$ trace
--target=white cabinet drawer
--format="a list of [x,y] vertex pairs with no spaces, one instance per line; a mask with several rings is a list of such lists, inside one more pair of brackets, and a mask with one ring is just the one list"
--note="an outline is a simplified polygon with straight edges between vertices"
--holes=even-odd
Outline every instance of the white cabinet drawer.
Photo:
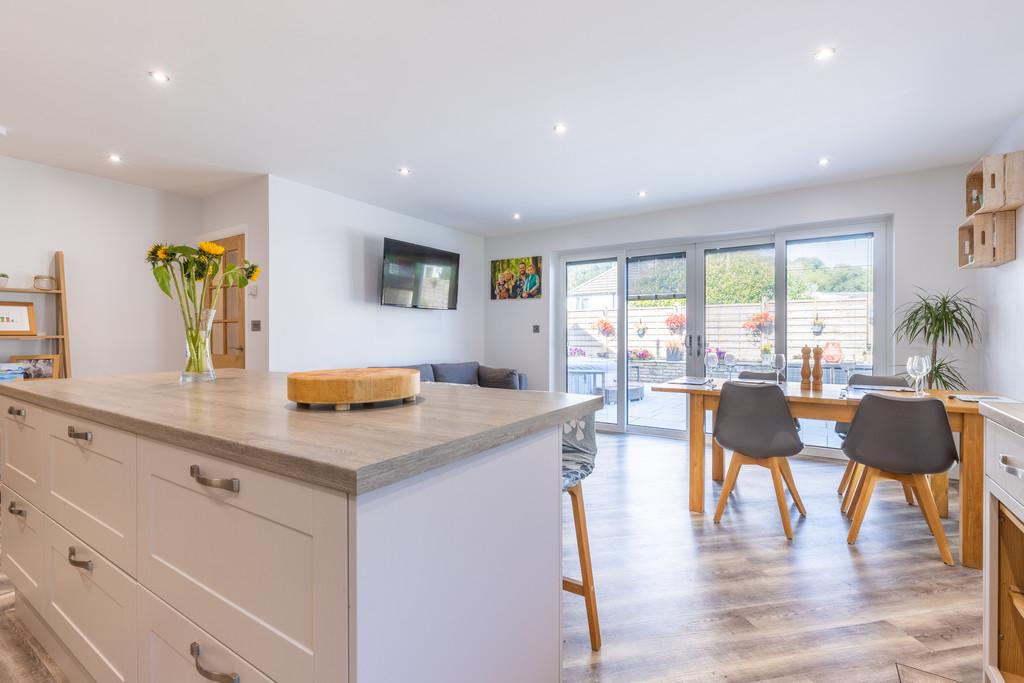
[[[136,575],[137,514],[136,510],[137,460],[137,439],[136,435],[46,410],[45,421],[45,448],[48,476],[45,497],[39,506],[54,519],[131,575]],[[70,437],[69,432],[77,434],[80,438]]]
[[3,540],[2,545],[2,568],[21,595],[37,606],[41,605],[42,592],[45,585],[45,568],[47,541],[46,537],[47,521],[39,510],[5,485],[0,485],[0,500],[3,506],[2,515]]
[[7,485],[39,506],[45,484],[46,461],[42,446],[44,440],[43,427],[45,411],[31,404],[4,398],[0,403],[0,436],[2,440],[0,447],[3,460],[2,472],[0,477]]
[[[197,664],[210,674],[235,675],[238,683],[272,683],[272,681],[240,657],[146,589],[138,587],[139,641],[140,646],[139,679],[140,683],[206,683],[211,679],[197,671]],[[195,656],[194,646],[199,656]]]
[[[34,603],[55,633],[83,667],[100,683],[132,683],[138,679],[138,655],[136,645],[136,583],[92,548],[51,520],[44,517],[46,525],[46,581],[42,603]],[[92,562],[88,567],[73,566],[72,562]]]
[[986,431],[985,474],[1017,500],[1024,500],[1024,438],[990,420],[986,420]]
[[[336,605],[347,605],[347,499],[251,468],[140,438],[139,443],[139,580],[144,586],[266,674],[281,683],[344,680],[347,669],[347,613]],[[198,478],[238,479],[238,492],[201,483]]]

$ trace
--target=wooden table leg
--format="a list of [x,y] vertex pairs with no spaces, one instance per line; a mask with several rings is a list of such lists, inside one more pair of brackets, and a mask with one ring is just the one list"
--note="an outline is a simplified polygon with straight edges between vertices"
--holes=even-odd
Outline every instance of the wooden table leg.
[[689,397],[689,419],[688,426],[689,448],[689,508],[691,512],[704,513],[704,507],[705,431],[705,419],[704,396],[692,393]]
[[936,506],[941,518],[949,518],[949,474],[946,473],[930,475],[930,486]]
[[[725,465],[724,458],[724,449],[712,438],[711,442],[712,448],[712,469],[711,477],[713,481],[719,482],[723,482],[724,478]],[[712,410],[712,425],[717,419],[717,411]]]
[[981,415],[964,414],[961,437],[959,491],[960,499],[960,557],[962,565],[981,570],[983,562],[983,510],[984,506],[983,487],[984,419]]

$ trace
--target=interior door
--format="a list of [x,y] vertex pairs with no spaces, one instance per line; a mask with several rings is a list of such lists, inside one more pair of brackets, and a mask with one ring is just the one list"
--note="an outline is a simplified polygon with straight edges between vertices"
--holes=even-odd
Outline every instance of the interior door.
[[[245,368],[245,292],[241,287],[224,285],[221,290],[211,335],[211,349],[214,368]],[[229,264],[240,265],[244,263],[245,241],[244,234],[216,240],[226,250],[222,256],[222,266]]]

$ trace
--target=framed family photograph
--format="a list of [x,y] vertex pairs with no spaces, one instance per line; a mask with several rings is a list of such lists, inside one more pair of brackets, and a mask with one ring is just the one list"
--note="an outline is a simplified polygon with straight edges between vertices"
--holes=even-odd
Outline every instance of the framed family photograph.
[[12,363],[18,363],[24,366],[24,379],[28,380],[43,379],[52,379],[60,376],[60,355],[17,355],[9,357]]
[[34,304],[30,302],[0,302],[0,336],[36,335],[36,326]]
[[541,297],[542,289],[542,270],[541,266],[542,258],[538,256],[495,260],[491,261],[490,295],[492,300],[511,299],[536,299]]

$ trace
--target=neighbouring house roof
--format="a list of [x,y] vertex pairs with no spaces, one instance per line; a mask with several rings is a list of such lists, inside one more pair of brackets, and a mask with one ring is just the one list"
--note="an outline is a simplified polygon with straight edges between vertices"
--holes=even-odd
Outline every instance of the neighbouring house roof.
[[617,269],[611,268],[595,277],[582,283],[569,292],[569,296],[584,296],[610,294],[615,294],[617,290]]

